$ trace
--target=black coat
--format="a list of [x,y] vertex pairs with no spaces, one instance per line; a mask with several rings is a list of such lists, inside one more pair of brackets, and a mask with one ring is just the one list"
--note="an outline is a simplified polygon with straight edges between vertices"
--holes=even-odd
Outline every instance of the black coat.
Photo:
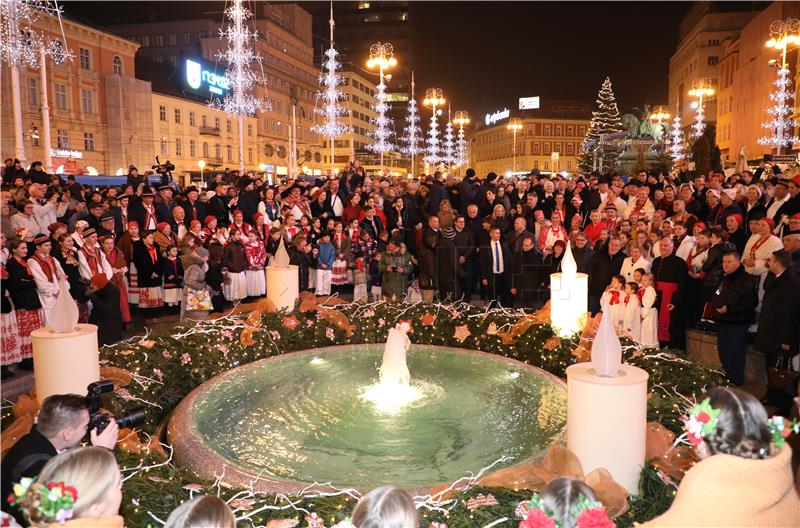
[[525,305],[531,305],[536,299],[539,291],[542,287],[543,278],[545,270],[542,255],[535,248],[528,251],[522,251],[512,254],[513,272],[511,284],[511,288],[518,290],[513,298]]
[[123,322],[120,305],[120,291],[113,283],[109,282],[106,286],[90,295],[90,299],[92,304],[92,310],[89,316],[88,322],[98,326],[98,342],[99,346],[110,345],[117,343],[122,339]]
[[[479,255],[480,261],[481,279],[492,281],[494,273],[493,266],[493,258],[491,241],[485,245],[481,247]],[[507,245],[501,242],[501,248],[504,267],[503,274],[508,279],[512,275],[513,263],[513,259],[512,254]],[[507,279],[506,285],[510,283]]]
[[626,256],[620,251],[611,257],[605,249],[599,251],[595,251],[590,260],[588,269],[589,281],[588,291],[589,295],[599,299],[611,281],[612,277],[620,273],[623,262]]
[[18,440],[9,450],[3,458],[1,471],[2,476],[1,480],[3,500],[2,501],[2,510],[14,515],[23,526],[27,524],[19,511],[11,507],[5,499],[12,493],[14,483],[25,477],[37,477],[47,462],[58,454],[51,442],[34,427],[30,432]]
[[192,204],[187,198],[181,205],[185,212],[184,224],[188,229],[192,220],[196,219],[204,225],[206,214],[206,204],[198,200]]
[[217,218],[218,225],[227,227],[230,223],[229,214],[229,208],[228,204],[229,200],[227,196],[220,196],[216,194],[209,199],[207,210],[209,215],[212,215]]
[[[723,324],[749,324],[755,321],[755,309],[758,303],[758,281],[756,277],[747,273],[741,265],[735,272],[723,275],[721,282],[710,301],[713,311],[713,320]],[[726,307],[726,313],[720,313],[715,310],[724,306]]]
[[707,258],[703,264],[702,269],[705,274],[703,278],[703,285],[706,290],[715,290],[721,281],[723,273],[722,266],[722,260],[724,253],[736,250],[735,246],[728,242],[723,242],[709,248]]
[[768,355],[778,355],[782,344],[788,344],[790,348],[785,355],[795,355],[798,351],[798,330],[800,326],[800,282],[790,270],[786,270],[777,278],[770,272],[764,282],[764,295],[759,316],[758,330],[756,335],[755,344],[760,351]]
[[437,181],[435,181],[431,184],[428,198],[428,202],[426,212],[430,215],[436,215],[438,214],[441,201],[448,199],[448,195],[444,185]]
[[42,307],[39,299],[36,285],[32,275],[28,271],[28,270],[13,257],[8,260],[6,265],[6,269],[9,275],[8,280],[8,290],[11,296],[15,309],[30,310],[40,309]]
[[[157,260],[153,262],[148,249],[142,240],[134,241],[134,249],[133,258],[137,271],[138,286],[146,288],[157,287],[162,286],[162,281],[163,257],[159,249],[156,247]],[[156,277],[151,276],[155,273]]]

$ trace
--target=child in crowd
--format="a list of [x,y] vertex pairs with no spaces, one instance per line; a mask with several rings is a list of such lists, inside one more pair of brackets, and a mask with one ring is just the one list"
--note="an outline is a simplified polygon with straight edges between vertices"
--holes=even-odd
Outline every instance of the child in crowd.
[[622,322],[620,335],[627,337],[635,341],[639,341],[641,332],[640,330],[641,322],[641,307],[638,292],[639,288],[638,283],[630,281],[625,284],[624,291],[625,294],[623,298],[625,307]]
[[245,272],[247,295],[249,297],[258,297],[266,294],[266,290],[265,273],[264,269],[267,260],[267,256],[265,246],[255,230],[250,230],[247,235],[248,240],[245,249],[247,261],[247,268]]
[[419,522],[417,510],[411,497],[401,489],[389,486],[383,486],[372,490],[363,496],[356,505],[352,515],[352,524],[359,528],[418,528]]
[[636,268],[633,273],[633,282],[637,283],[637,285],[641,285],[642,284],[642,280],[643,276],[648,272],[643,268]]
[[309,272],[311,260],[310,252],[312,247],[308,244],[305,235],[297,235],[287,250],[290,257],[290,264],[298,266],[299,283],[299,291],[309,291]]
[[315,283],[316,287],[315,291],[316,295],[330,295],[332,270],[336,256],[336,252],[334,247],[330,240],[330,233],[322,232],[317,251],[317,257],[316,278]]
[[369,268],[370,282],[370,292],[372,295],[372,300],[377,301],[381,299],[382,289],[382,275],[379,269],[378,263],[380,255],[385,252],[388,244],[389,235],[387,231],[384,230],[380,232],[376,241],[376,252],[373,259],[370,262]]
[[565,477],[559,477],[550,481],[543,489],[540,495],[541,503],[544,509],[560,528],[573,528],[577,526],[580,515],[585,509],[602,508],[602,504],[598,501],[593,489],[587,484],[577,479]]
[[205,495],[186,501],[172,511],[166,521],[165,528],[236,528],[236,519],[227,503],[218,497],[211,495]]
[[657,297],[656,291],[653,285],[653,275],[648,273],[642,276],[642,288],[639,290],[641,303],[641,320],[639,341],[644,345],[657,348],[659,346],[658,335],[658,314],[655,305]]
[[225,297],[229,301],[237,301],[247,297],[247,292],[245,272],[247,265],[247,261],[243,238],[243,234],[234,228],[232,228],[230,234],[230,239],[223,250],[222,267],[225,277],[223,289]]
[[621,332],[623,317],[624,317],[625,305],[623,301],[623,291],[625,284],[625,280],[623,276],[619,275],[612,276],[611,282],[601,297],[600,304],[604,309],[608,308],[614,327],[618,334]]
[[181,262],[178,256],[178,248],[174,245],[169,245],[166,249],[163,264],[164,290],[164,303],[169,306],[176,314],[179,310],[182,294],[184,270]]

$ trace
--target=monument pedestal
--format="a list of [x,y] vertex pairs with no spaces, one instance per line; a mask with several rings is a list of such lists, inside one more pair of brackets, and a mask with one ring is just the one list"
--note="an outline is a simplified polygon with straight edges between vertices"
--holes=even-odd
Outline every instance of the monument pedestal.
[[269,311],[278,311],[283,310],[290,311],[294,310],[295,305],[299,298],[299,277],[298,266],[294,265],[290,265],[287,267],[280,267],[268,266],[265,271],[266,275],[266,290],[267,306]]
[[591,363],[581,363],[572,365],[566,369],[568,389],[567,446],[580,459],[585,475],[597,468],[606,468],[618,483],[627,489],[631,495],[637,494],[640,474],[645,462],[645,450],[647,411],[647,372],[639,368],[624,364],[620,366],[617,377],[601,377],[596,375]]
[[49,396],[56,394],[72,394],[85,395],[89,384],[100,380],[97,325],[78,323],[74,331],[65,333],[56,333],[49,327],[40,328],[31,333],[33,352],[36,399],[41,403]]

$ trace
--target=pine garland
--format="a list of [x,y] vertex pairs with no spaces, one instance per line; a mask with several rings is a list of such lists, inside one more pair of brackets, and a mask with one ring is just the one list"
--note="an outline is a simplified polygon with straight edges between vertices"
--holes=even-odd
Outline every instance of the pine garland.
[[[577,338],[559,340],[548,325],[533,325],[511,345],[504,345],[500,336],[488,331],[492,322],[499,328],[517,321],[519,314],[497,310],[490,311],[463,303],[454,305],[396,304],[379,303],[368,305],[353,304],[336,307],[357,327],[350,337],[326,320],[317,318],[317,312],[296,313],[300,323],[294,331],[284,325],[284,314],[263,314],[252,346],[243,346],[240,341],[246,315],[174,327],[171,331],[136,338],[101,350],[101,365],[127,369],[139,378],[125,387],[128,393],[106,395],[103,404],[113,412],[120,412],[134,404],[121,396],[140,398],[158,406],[148,405],[144,433],[153,434],[181,399],[203,382],[236,366],[282,353],[340,344],[385,342],[388,331],[399,320],[412,320],[413,332],[410,336],[413,343],[476,349],[518,359],[564,377],[566,368],[577,360],[571,353],[577,344]],[[676,433],[681,430],[680,414],[684,404],[683,397],[699,393],[704,387],[724,383],[719,374],[687,360],[679,352],[663,351],[626,358],[627,362],[646,370],[650,376],[649,420],[658,421]],[[151,469],[125,473],[122,513],[129,527],[159,526],[153,516],[162,520],[192,493],[183,488],[186,484],[198,482],[189,473],[169,463]],[[482,490],[475,488],[459,495],[460,504],[447,514],[423,510],[421,527],[427,528],[431,521],[445,522],[451,527],[480,527],[503,516],[511,518],[519,501],[530,498],[530,492],[501,489]],[[638,497],[632,498],[630,510],[617,520],[618,526],[628,526],[651,519],[665,510],[672,501],[674,489],[660,480],[653,468],[644,469]],[[299,505],[324,517],[327,527],[343,519],[356,504],[351,497],[341,496],[303,500]],[[118,450],[119,467],[132,468],[164,463],[158,455],[138,455]],[[249,519],[256,526],[264,526],[269,518],[302,518],[299,513],[291,509],[280,511],[261,511]],[[500,501],[498,505],[469,511],[465,502],[479,492],[491,493]],[[241,490],[218,489],[208,482],[199,482],[207,493],[218,493],[227,500]],[[455,327],[468,325],[471,334],[462,342],[454,337]],[[287,505],[282,499],[259,495],[259,502]],[[423,326],[423,317],[429,321],[432,314],[436,316],[434,326]],[[8,407],[3,411],[4,425],[8,420]],[[248,514],[240,509],[237,518]]]

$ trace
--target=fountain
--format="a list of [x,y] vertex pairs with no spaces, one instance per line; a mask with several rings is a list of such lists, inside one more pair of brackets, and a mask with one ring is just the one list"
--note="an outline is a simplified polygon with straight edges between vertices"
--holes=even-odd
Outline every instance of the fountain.
[[500,468],[540,457],[548,445],[562,440],[566,417],[565,383],[553,375],[521,362],[484,352],[410,344],[408,324],[402,323],[391,329],[385,345],[345,345],[283,354],[236,368],[202,384],[179,404],[167,428],[177,463],[210,480],[224,473],[227,485],[251,486],[257,491],[295,493],[315,482],[331,482],[363,491],[385,483],[417,491],[473,473],[505,456],[509,458]]

